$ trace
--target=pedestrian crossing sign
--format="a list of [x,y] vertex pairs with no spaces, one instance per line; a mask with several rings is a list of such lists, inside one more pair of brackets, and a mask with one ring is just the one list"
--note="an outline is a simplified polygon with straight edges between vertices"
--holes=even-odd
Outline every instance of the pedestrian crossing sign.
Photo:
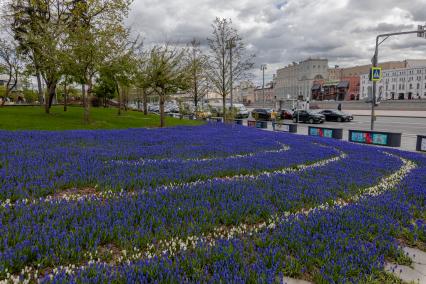
[[372,69],[371,67],[370,75],[371,81],[380,81],[382,78],[382,68],[380,67],[373,67]]

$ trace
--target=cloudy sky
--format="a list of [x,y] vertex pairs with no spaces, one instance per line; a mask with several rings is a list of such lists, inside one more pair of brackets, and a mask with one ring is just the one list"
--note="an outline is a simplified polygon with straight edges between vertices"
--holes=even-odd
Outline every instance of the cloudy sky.
[[[132,26],[133,31],[141,34],[146,43],[158,43],[166,41],[186,42],[195,37],[203,41],[212,33],[211,25],[215,17],[230,18],[249,48],[250,52],[256,55],[256,67],[263,63],[268,64],[267,79],[271,79],[276,70],[294,61],[299,61],[309,57],[329,58],[329,65],[349,66],[369,63],[373,54],[375,40],[375,36],[380,33],[417,29],[418,24],[426,24],[426,0],[273,0],[134,0],[127,24]],[[417,38],[415,34],[387,40],[380,48],[380,60],[401,60],[409,58],[426,58],[426,39]],[[261,75],[259,68],[252,71],[259,81]]]

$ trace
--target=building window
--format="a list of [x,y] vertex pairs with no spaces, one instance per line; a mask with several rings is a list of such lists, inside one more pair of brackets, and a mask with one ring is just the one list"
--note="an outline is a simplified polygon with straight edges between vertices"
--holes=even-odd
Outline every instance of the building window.
[[417,83],[417,89],[420,89],[420,83]]

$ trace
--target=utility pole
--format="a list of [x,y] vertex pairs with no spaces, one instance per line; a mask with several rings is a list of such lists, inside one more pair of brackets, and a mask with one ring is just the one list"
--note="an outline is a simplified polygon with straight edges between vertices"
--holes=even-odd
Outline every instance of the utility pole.
[[[413,31],[398,32],[394,33],[381,34],[376,37],[376,42],[375,51],[374,55],[372,59],[372,63],[373,67],[377,67],[378,65],[378,58],[379,46],[390,37],[393,36],[411,34],[417,34],[418,37],[425,38],[426,40],[426,24],[425,26],[419,25],[417,30]],[[377,82],[373,80],[372,98],[371,107],[371,129],[373,132],[374,128],[375,114],[376,98],[376,94]],[[380,38],[384,38],[383,40],[379,42]],[[372,78],[373,75],[374,74],[370,74]],[[370,69],[370,73],[373,73],[371,71]]]
[[230,63],[230,101],[231,99],[230,105],[231,111],[233,108],[233,55],[232,51],[235,46],[235,38],[233,37],[227,41],[227,49],[229,49]]
[[266,64],[262,64],[261,66],[261,70],[263,75],[261,76],[263,76],[262,87],[263,103],[263,108],[265,108],[265,71],[267,68]]

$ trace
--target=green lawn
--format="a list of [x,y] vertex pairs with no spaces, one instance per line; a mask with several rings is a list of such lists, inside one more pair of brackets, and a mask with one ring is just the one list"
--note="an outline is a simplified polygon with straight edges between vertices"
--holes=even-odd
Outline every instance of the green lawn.
[[[62,106],[52,107],[51,114],[44,114],[44,107],[16,106],[11,107],[0,107],[0,129],[5,130],[60,130],[83,129],[119,129],[132,128],[155,127],[159,126],[159,115],[150,115],[144,116],[143,113],[132,111],[123,111],[121,116],[117,116],[117,108],[90,108],[90,124],[87,125],[83,123],[83,108],[75,106],[69,107],[67,112],[64,112]],[[166,120],[166,126],[188,125],[199,125],[203,122],[197,121],[183,120],[167,117]]]

